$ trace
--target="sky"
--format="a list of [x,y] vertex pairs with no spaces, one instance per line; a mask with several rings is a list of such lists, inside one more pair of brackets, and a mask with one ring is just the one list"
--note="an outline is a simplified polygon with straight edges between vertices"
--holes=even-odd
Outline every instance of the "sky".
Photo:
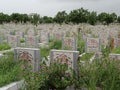
[[37,13],[41,15],[42,16],[50,16],[52,17],[56,15],[58,11],[64,11],[64,10],[68,13],[72,10],[81,8],[82,6],[84,9],[88,9],[88,11],[96,11],[98,14],[102,12],[112,13],[114,12],[118,15],[120,15],[120,0],[0,0],[0,12],[2,12],[6,14],[19,13],[24,13],[28,14],[33,13]]

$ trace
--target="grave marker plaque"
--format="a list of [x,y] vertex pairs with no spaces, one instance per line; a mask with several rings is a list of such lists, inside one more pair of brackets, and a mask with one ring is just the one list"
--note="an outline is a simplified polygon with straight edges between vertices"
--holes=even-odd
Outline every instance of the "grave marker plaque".
[[62,49],[73,50],[75,50],[76,52],[77,48],[77,41],[75,37],[66,37],[62,39]]
[[57,62],[59,65],[59,63],[64,64],[65,63],[68,65],[68,69],[71,68],[75,70],[76,71],[78,71],[78,67],[77,62],[79,54],[79,51],[75,51],[63,50],[51,50],[50,53],[50,62],[52,63],[53,62]]
[[27,35],[30,36],[35,36],[36,34],[34,30],[35,29],[31,29],[27,31]]
[[38,42],[37,37],[33,36],[26,36],[25,39],[25,46],[28,48],[38,48]]
[[21,38],[24,38],[24,33],[22,32],[16,32],[15,35]]
[[109,54],[109,59],[112,60],[120,60],[120,54]]
[[15,48],[15,47],[19,47],[20,45],[20,41],[19,37],[12,35],[8,35],[7,41],[9,45],[10,45]]
[[28,60],[28,64],[30,64],[32,68],[33,73],[34,72],[38,72],[40,69],[40,50],[35,48],[15,48],[14,51],[14,56],[15,60]]
[[40,42],[43,43],[48,43],[49,41],[49,33],[44,31],[40,31]]
[[62,40],[63,36],[64,36],[63,33],[59,32],[61,33],[54,33],[54,37],[52,37],[56,40]]
[[98,38],[87,38],[86,43],[86,52],[89,53],[93,53],[100,52],[100,39]]

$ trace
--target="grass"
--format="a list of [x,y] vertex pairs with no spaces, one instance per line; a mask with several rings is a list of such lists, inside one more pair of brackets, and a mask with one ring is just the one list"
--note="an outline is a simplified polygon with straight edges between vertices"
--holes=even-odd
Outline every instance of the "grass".
[[0,57],[0,87],[4,86],[11,83],[11,82],[15,82],[16,81],[21,80],[20,73],[21,73],[20,64],[19,63],[14,61],[13,53],[11,52],[4,54],[5,56]]
[[11,49],[11,46],[7,44],[0,44],[0,51],[5,50]]
[[114,49],[113,48],[112,53],[119,54],[120,54],[120,47],[118,47]]
[[94,54],[92,53],[87,53],[83,55],[80,59],[80,60],[85,61],[89,61],[90,59]]

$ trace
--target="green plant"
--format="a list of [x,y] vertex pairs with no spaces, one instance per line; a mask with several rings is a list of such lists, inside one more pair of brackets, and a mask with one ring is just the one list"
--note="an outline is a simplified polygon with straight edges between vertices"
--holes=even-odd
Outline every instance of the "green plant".
[[4,54],[5,56],[0,57],[0,87],[2,87],[3,86],[11,83],[22,79],[21,75],[19,74],[21,74],[21,70],[20,66],[19,61],[14,62],[16,61],[14,61],[13,53],[11,52]]
[[113,53],[120,54],[120,47],[118,47],[114,49],[111,51]]
[[78,46],[77,44],[78,48],[77,49],[79,52],[81,54],[85,52],[85,41],[81,38],[81,34],[79,32],[78,37]]
[[2,50],[6,50],[11,49],[11,46],[7,44],[0,44],[0,52]]
[[62,47],[62,41],[60,40],[54,40],[50,42],[49,47],[51,49],[61,49]]
[[25,42],[24,38],[21,38],[20,41],[20,43],[24,43]]

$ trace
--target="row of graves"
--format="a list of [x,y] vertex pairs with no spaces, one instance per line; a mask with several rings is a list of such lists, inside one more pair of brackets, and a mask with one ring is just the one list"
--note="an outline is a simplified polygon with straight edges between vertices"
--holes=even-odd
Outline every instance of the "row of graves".
[[[17,59],[24,60],[28,60],[32,66],[33,71],[35,72],[40,70],[40,64],[41,60],[40,55],[39,43],[37,42],[39,42],[38,38],[35,33],[34,30],[30,30],[28,33],[28,35],[24,36],[24,34],[20,33],[15,34],[17,35],[8,35],[8,44],[10,44],[14,49],[15,60],[19,60]],[[68,68],[72,68],[73,69],[77,72],[79,71],[78,68],[77,61],[79,57],[79,51],[77,51],[77,44],[78,42],[77,37],[73,36],[75,37],[64,37],[66,36],[62,33],[54,32],[52,38],[56,39],[57,40],[62,40],[62,50],[50,50],[50,63],[56,62],[57,61],[59,63],[66,63],[68,66]],[[86,53],[93,53],[100,52],[100,40],[99,38],[95,38],[87,37],[86,40],[86,50],[85,48]],[[44,31],[41,30],[40,33],[40,43],[49,43],[50,33],[48,33]],[[25,46],[23,47],[21,47],[19,38],[21,38],[19,37],[25,38]]]
[[[45,43],[45,44],[49,43],[49,41],[51,37],[57,40],[62,40],[62,50],[50,50],[50,63],[55,62],[57,59],[58,61],[58,63],[67,63],[68,67],[73,69],[78,72],[79,71],[78,68],[77,61],[79,57],[79,51],[77,51],[77,44],[78,38],[74,36],[75,37],[64,37],[66,36],[62,33],[54,32],[51,36],[51,33],[47,32],[43,31],[45,30],[40,30],[39,34],[40,36],[38,37],[35,32],[35,31],[31,29],[31,30],[28,31],[28,35],[24,35],[24,33],[22,32],[16,32],[15,35],[13,35],[9,34],[7,40],[8,44],[12,46],[14,49],[15,60],[19,60],[17,59],[24,60],[28,60],[32,66],[33,71],[35,72],[40,70],[40,64],[41,60],[40,55],[39,43]],[[86,41],[85,50],[86,53],[96,53],[101,52],[101,41],[103,40],[103,45],[105,40],[98,38],[93,38],[92,36],[88,35],[87,36],[83,35],[83,39]],[[20,42],[20,39],[23,38],[25,39],[25,45],[22,46]],[[120,59],[120,57],[117,55],[110,54],[110,59],[111,57],[115,58]],[[117,38],[116,44],[117,42],[117,47],[120,43],[118,39]]]

